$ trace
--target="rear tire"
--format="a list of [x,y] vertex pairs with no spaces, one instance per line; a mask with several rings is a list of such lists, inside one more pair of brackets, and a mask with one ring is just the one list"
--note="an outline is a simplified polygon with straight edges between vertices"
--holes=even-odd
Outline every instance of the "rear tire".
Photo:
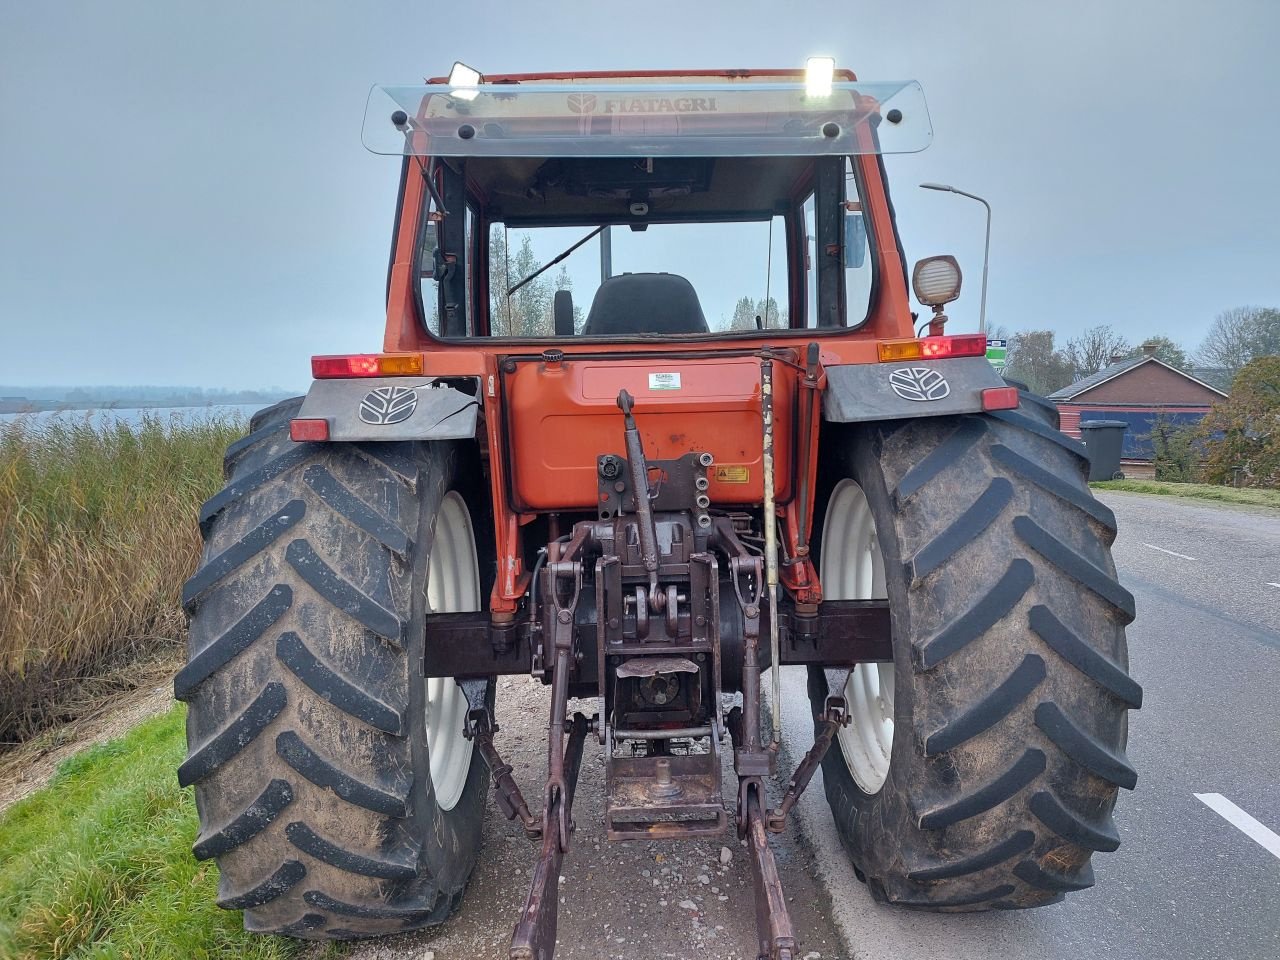
[[[1128,676],[1124,626],[1133,620],[1133,597],[1117,583],[1109,548],[1115,534],[1114,514],[1088,492],[1084,448],[1048,425],[1043,406],[1024,400],[1022,409],[983,416],[929,418],[835,429],[825,440],[821,557],[841,553],[822,539],[846,536],[828,505],[850,479],[865,492],[882,558],[883,592],[891,602],[894,653],[891,757],[879,787],[851,762],[849,749],[829,749],[823,763],[825,789],[841,838],[857,870],[877,900],[948,912],[1040,906],[1093,884],[1090,856],[1120,844],[1111,814],[1119,787],[1133,788],[1137,775],[1124,756],[1128,710],[1141,704],[1141,688]],[[815,709],[845,682],[845,671],[811,670],[809,689]],[[841,735],[874,744],[876,739],[856,730]]]
[[183,591],[191,621],[188,664],[175,678],[175,696],[188,702],[188,758],[178,772],[182,786],[194,785],[201,830],[193,851],[200,859],[217,858],[220,874],[218,905],[243,910],[246,929],[314,939],[374,936],[440,923],[458,906],[478,853],[489,777],[482,759],[460,735],[466,702],[453,682],[428,684],[420,675],[425,614],[479,609],[482,587],[474,534],[484,532],[482,505],[466,498],[481,488],[465,447],[450,443],[296,444],[289,439],[288,422],[301,404],[297,398],[262,411],[226,455],[228,485],[202,508],[201,525],[206,541],[202,564]]

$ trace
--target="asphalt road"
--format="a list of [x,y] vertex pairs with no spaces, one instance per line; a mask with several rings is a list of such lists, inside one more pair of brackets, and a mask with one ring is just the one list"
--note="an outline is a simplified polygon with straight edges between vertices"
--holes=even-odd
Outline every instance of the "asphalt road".
[[[1280,553],[1280,513],[1110,492],[1101,497],[1117,512],[1121,531],[1113,552],[1124,583],[1136,596],[1139,617],[1128,631],[1132,673],[1145,687],[1144,708],[1131,715],[1129,757],[1140,773],[1136,792],[1122,792],[1115,817],[1123,840],[1119,852],[1094,857],[1097,886],[1040,910],[966,915],[931,915],[876,905],[855,877],[837,842],[818,774],[799,806],[799,823],[777,847],[801,946],[800,954],[851,960],[1104,960],[1275,960],[1280,957],[1280,858],[1196,797],[1215,793],[1280,834]],[[732,861],[719,864],[720,843],[610,844],[601,837],[602,762],[589,742],[576,807],[579,830],[565,865],[558,960],[612,958],[755,958],[750,873],[743,848],[726,838]],[[355,960],[485,960],[502,957],[525,892],[535,850],[491,808],[480,865],[460,915],[434,931],[358,946]],[[525,679],[507,679],[499,691],[500,743],[527,795],[536,798],[544,764],[545,690]],[[787,771],[812,742],[803,670],[783,671]]]
[[[1219,794],[1276,833],[1280,833],[1280,585],[1280,514],[1135,494],[1104,493],[1101,497],[1116,513],[1121,531],[1113,551],[1122,582],[1136,595],[1138,618],[1128,631],[1132,674],[1145,686],[1144,708],[1130,715],[1129,757],[1140,773],[1136,792],[1122,792],[1115,816],[1123,843],[1117,853],[1094,856],[1097,885],[1042,910],[966,915],[928,915],[875,905],[837,849],[833,826],[816,781],[802,802],[802,822],[832,900],[833,914],[855,960],[936,960],[1130,958],[1197,960],[1273,960],[1280,957],[1280,847],[1271,852],[1198,799],[1195,794]],[[808,725],[801,675],[787,676],[784,695],[790,742],[798,744]]]

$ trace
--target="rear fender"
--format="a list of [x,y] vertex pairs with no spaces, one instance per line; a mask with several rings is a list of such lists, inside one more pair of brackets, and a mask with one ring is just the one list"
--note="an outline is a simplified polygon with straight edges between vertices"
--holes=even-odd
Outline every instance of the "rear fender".
[[384,441],[466,439],[475,437],[479,409],[478,378],[451,378],[447,381],[429,377],[389,377],[385,378],[331,379],[314,381],[297,415],[297,419],[323,419],[329,424],[329,441]]
[[975,413],[983,410],[982,391],[1007,385],[984,357],[957,358],[832,366],[826,367],[827,386],[823,396],[823,419],[829,422],[847,423]]

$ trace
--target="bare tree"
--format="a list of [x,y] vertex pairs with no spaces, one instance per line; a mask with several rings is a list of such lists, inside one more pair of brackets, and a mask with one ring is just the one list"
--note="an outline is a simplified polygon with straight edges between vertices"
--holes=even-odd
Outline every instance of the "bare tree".
[[1011,378],[1024,383],[1035,393],[1047,395],[1073,382],[1073,370],[1071,362],[1062,350],[1056,348],[1054,331],[1049,330],[1016,331],[1009,339],[1006,366],[1007,375]]
[[1105,324],[1086,329],[1080,336],[1068,341],[1064,352],[1073,369],[1075,379],[1079,379],[1093,375],[1112,363],[1114,357],[1129,355],[1132,350],[1127,340],[1110,326]]
[[1158,359],[1180,370],[1189,371],[1192,365],[1184,349],[1169,337],[1162,335],[1157,335],[1145,339],[1140,346],[1133,349],[1129,354],[1134,357],[1144,355],[1147,347],[1154,345],[1153,355]]
[[1204,366],[1224,368],[1233,376],[1253,359],[1280,354],[1280,309],[1245,306],[1225,310],[1216,317],[1197,352],[1197,358]]

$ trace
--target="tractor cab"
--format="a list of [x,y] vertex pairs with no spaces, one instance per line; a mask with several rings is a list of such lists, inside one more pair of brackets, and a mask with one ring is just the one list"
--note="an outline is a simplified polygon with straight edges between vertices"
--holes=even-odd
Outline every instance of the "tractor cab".
[[472,87],[446,82],[374,89],[367,109],[364,138],[371,150],[405,155],[404,192],[391,292],[403,292],[396,332],[401,349],[466,338],[541,339],[750,338],[764,331],[871,328],[886,336],[911,335],[905,274],[878,160],[879,153],[923,150],[931,136],[927,110],[917,83],[859,83],[849,74],[806,80],[801,74],[767,73],[616,78],[487,77]]

